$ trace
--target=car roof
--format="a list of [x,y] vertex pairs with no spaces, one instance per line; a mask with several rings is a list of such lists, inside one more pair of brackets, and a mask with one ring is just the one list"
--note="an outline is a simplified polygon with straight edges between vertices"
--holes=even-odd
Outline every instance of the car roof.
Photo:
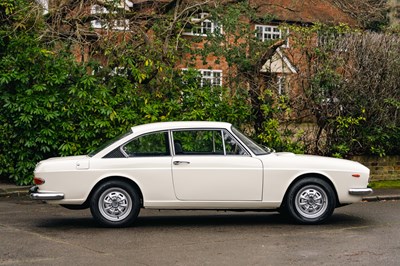
[[167,130],[172,129],[176,129],[199,128],[227,128],[229,129],[232,125],[229,123],[225,122],[203,121],[176,121],[172,122],[159,122],[146,124],[135,126],[131,128],[132,131],[135,135],[152,131]]

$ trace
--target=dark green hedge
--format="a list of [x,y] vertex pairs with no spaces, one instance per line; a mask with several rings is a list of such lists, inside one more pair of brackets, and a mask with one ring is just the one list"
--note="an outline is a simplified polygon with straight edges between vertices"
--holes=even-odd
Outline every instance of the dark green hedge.
[[164,82],[155,81],[143,85],[129,74],[138,72],[133,66],[127,70],[128,74],[118,75],[113,74],[111,69],[101,68],[94,63],[82,64],[77,62],[71,54],[59,52],[55,53],[42,47],[34,35],[22,34],[16,38],[10,39],[7,44],[2,46],[3,51],[0,58],[0,131],[2,135],[0,142],[0,175],[9,177],[18,184],[31,184],[33,170],[37,162],[48,157],[86,154],[108,139],[127,131],[133,125],[158,121],[181,120],[212,120],[229,121],[235,123],[246,123],[250,117],[249,107],[245,103],[247,97],[246,93],[232,95],[221,87],[198,87],[197,72],[188,71],[181,73],[168,69],[163,70],[165,74]]

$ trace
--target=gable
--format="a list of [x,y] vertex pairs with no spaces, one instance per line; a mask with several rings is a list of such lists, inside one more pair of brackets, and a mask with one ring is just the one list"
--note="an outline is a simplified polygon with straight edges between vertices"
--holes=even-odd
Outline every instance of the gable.
[[261,70],[263,72],[267,72],[285,74],[293,74],[297,73],[297,70],[287,57],[283,54],[279,48],[278,48],[272,57],[266,61]]

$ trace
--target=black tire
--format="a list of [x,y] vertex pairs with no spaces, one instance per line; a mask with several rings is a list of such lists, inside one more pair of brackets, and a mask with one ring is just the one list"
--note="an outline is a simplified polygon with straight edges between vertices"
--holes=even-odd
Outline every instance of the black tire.
[[94,192],[90,201],[90,208],[92,215],[99,224],[106,227],[125,227],[131,225],[136,219],[139,213],[141,206],[140,196],[136,189],[125,182],[117,180],[113,180],[100,185]]
[[336,206],[336,197],[332,187],[325,181],[318,178],[311,177],[309,178],[305,178],[298,181],[289,189],[284,204],[286,211],[296,222],[303,224],[319,224],[324,222],[330,218]]

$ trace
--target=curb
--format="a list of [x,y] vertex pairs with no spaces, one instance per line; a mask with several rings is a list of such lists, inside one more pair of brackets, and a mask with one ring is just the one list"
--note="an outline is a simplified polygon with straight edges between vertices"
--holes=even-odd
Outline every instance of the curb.
[[0,198],[5,197],[19,197],[28,196],[30,186],[21,186],[23,187],[4,188],[0,188]]
[[378,196],[371,196],[363,197],[363,201],[370,202],[385,201],[400,200],[400,195],[382,195]]

